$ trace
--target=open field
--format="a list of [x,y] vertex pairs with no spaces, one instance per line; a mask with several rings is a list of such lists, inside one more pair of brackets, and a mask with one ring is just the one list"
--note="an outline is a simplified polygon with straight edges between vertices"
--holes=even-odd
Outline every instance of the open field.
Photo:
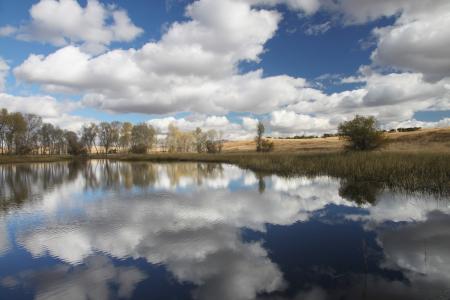
[[[402,132],[386,133],[387,141],[387,145],[380,151],[400,151],[437,152],[450,152],[450,128],[434,128],[432,129],[423,129],[418,131],[408,132]],[[275,145],[275,152],[307,152],[315,151],[336,152],[344,149],[344,141],[336,137],[330,137],[328,138],[302,139],[271,139]],[[224,144],[224,152],[245,152],[254,151],[255,147],[255,141],[229,141]]]

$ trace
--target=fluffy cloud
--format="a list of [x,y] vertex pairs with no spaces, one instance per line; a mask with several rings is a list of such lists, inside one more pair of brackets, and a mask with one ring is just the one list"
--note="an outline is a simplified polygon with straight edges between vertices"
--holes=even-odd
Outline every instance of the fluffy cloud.
[[284,4],[288,6],[290,9],[303,12],[307,14],[311,14],[315,13],[319,9],[321,4],[319,0],[245,0],[245,1],[254,5],[260,5],[275,6],[280,4]]
[[[245,61],[258,62],[267,42],[276,32],[281,15],[269,7],[284,3],[293,9],[313,14],[319,7],[317,1],[265,1],[227,0],[223,1],[201,0],[186,6],[187,21],[172,23],[159,41],[146,43],[142,48],[124,50],[118,49],[96,56],[87,53],[77,46],[66,46],[47,56],[32,55],[13,71],[16,77],[23,81],[40,84],[44,90],[51,92],[66,92],[83,94],[83,105],[111,112],[128,113],[168,114],[182,111],[204,114],[214,114],[217,118],[230,112],[250,112],[260,114],[271,113],[269,122],[277,134],[317,133],[334,130],[338,123],[352,117],[356,113],[375,116],[385,125],[391,122],[410,122],[417,111],[432,110],[446,110],[450,108],[449,94],[450,80],[446,75],[446,47],[419,44],[413,41],[414,31],[401,29],[427,18],[434,12],[439,16],[430,21],[427,31],[437,33],[428,35],[435,41],[446,42],[443,22],[447,19],[437,7],[446,8],[443,0],[427,6],[418,1],[358,1],[321,2],[322,8],[340,14],[348,24],[362,23],[384,16],[399,15],[393,26],[376,29],[378,45],[372,56],[374,65],[390,66],[394,69],[412,71],[404,73],[375,72],[368,67],[363,67],[360,76],[346,79],[360,82],[360,88],[331,94],[327,94],[311,85],[305,79],[284,75],[265,77],[262,69],[245,73],[239,72],[239,63]],[[155,125],[174,121],[187,128],[204,124],[199,121],[163,119],[154,120]],[[403,55],[401,59],[395,58],[396,53],[405,53],[394,45],[409,45],[407,51],[422,53],[423,57]],[[222,125],[235,133],[229,135],[235,137],[246,126],[227,122]],[[427,62],[433,62],[427,67],[421,67]],[[417,36],[426,35],[426,29]]]
[[322,8],[331,12],[340,14],[346,24],[361,24],[375,20],[384,17],[390,17],[405,14],[418,16],[422,14],[428,14],[439,11],[442,6],[449,3],[445,0],[396,0],[398,1],[384,0],[373,1],[369,0],[340,0],[336,1],[332,0],[320,0]]
[[[194,115],[184,118],[164,117],[166,118],[157,118],[149,120],[148,123],[157,129],[160,134],[164,135],[167,133],[169,124],[173,124],[184,131],[193,131],[198,127],[204,131],[211,130],[215,130],[223,133],[223,138],[231,140],[250,139],[254,137],[257,120],[247,117],[244,120],[242,125],[240,124],[231,122],[226,116],[216,116],[212,115],[208,116],[204,115]],[[249,126],[249,123],[254,124],[254,126]]]
[[10,69],[8,64],[0,57],[0,94],[5,88],[5,84],[6,78]]
[[[32,195],[40,195],[37,201],[25,202],[19,211],[32,215],[46,214],[45,220],[35,227],[24,228],[16,233],[17,243],[36,257],[51,255],[71,265],[70,282],[79,289],[70,291],[79,296],[87,292],[91,297],[102,298],[107,291],[99,289],[106,283],[115,283],[121,286],[122,296],[127,295],[145,275],[133,268],[114,268],[106,259],[92,255],[99,252],[118,259],[130,258],[147,260],[150,264],[163,265],[179,282],[195,284],[194,294],[197,299],[254,299],[258,294],[278,291],[285,287],[282,272],[271,259],[263,243],[243,239],[240,228],[263,232],[267,224],[288,225],[307,220],[334,222],[341,214],[327,216],[327,206],[356,207],[356,203],[346,200],[339,196],[340,181],[328,177],[302,178],[260,177],[251,172],[228,165],[213,167],[195,163],[169,164],[140,164],[91,162],[76,172],[67,172],[66,168],[57,167],[56,172],[34,191]],[[413,285],[405,285],[404,281],[391,280],[387,282],[376,274],[370,275],[369,295],[378,293],[376,287],[385,286],[385,293],[404,295],[437,287],[442,288],[448,282],[448,243],[449,207],[439,199],[419,194],[406,195],[390,192],[378,193],[375,205],[365,205],[347,211],[344,215],[363,223],[354,223],[376,233],[378,242],[385,254],[378,256],[378,250],[372,249],[368,252],[384,259],[380,267],[402,272]],[[67,280],[49,280],[47,286],[38,288],[43,296],[67,290]],[[48,169],[36,166],[23,170],[31,178],[39,178],[33,171],[48,173]],[[351,286],[346,286],[346,293],[361,295],[357,280],[351,280]],[[262,195],[256,190],[259,180],[264,180],[266,188]],[[78,192],[93,185],[103,193]],[[66,175],[64,185],[53,185],[53,180],[60,182],[59,172]],[[25,272],[27,278],[18,278],[25,282],[34,280],[33,272]],[[98,269],[99,278],[91,278],[91,267]],[[64,268],[51,278],[61,278],[69,267]],[[23,176],[16,176],[29,184],[30,180]],[[7,172],[19,172],[9,168],[4,176],[11,176]],[[58,217],[63,212],[65,219]],[[335,295],[341,292],[333,290]]]
[[56,46],[61,46],[71,43],[80,43],[85,51],[96,53],[104,51],[111,42],[118,41],[130,41],[134,39],[142,33],[142,29],[134,25],[129,18],[126,12],[115,7],[103,5],[96,0],[88,0],[86,7],[82,7],[76,0],[43,0],[33,5],[30,10],[30,16],[31,20],[27,24],[17,28],[7,26],[2,28],[3,35],[15,35],[18,39],[44,42],[48,42]]
[[434,10],[429,12],[404,13],[396,22],[393,26],[375,29],[375,34],[378,39],[378,47],[372,55],[374,63],[385,66],[407,71],[419,72],[425,75],[426,80],[435,81],[450,76],[450,55],[448,50],[450,47],[450,4],[447,0],[445,4],[440,5],[437,3],[430,4]]
[[391,122],[386,125],[386,128],[399,128],[412,127],[433,128],[441,128],[450,127],[450,118],[444,118],[440,120],[435,122],[429,121],[419,121],[415,119],[411,119],[406,121],[398,122]]
[[[292,79],[284,76],[262,79],[262,71],[253,72],[242,76],[237,74],[238,63],[242,61],[258,61],[264,45],[274,34],[281,16],[275,11],[253,9],[247,4],[241,1],[219,1],[204,0],[195,2],[187,7],[186,13],[191,19],[190,21],[172,24],[160,41],[147,43],[141,49],[115,50],[96,57],[86,54],[79,47],[69,46],[61,49],[47,57],[32,55],[20,66],[15,69],[15,75],[22,80],[41,84],[48,90],[70,90],[85,93],[85,102],[90,105],[111,111],[128,112],[165,113],[178,111],[223,112],[230,110],[247,110],[258,109],[265,112],[271,109],[263,106],[270,100],[275,106],[281,103],[288,92],[292,94],[296,86],[305,85],[304,79]],[[263,96],[265,101],[249,98],[256,97]],[[269,98],[278,95],[274,100]]]
[[281,111],[276,111],[271,114],[270,124],[273,132],[277,135],[288,133],[308,134],[315,133],[315,134],[322,133],[328,131],[332,131],[336,129],[335,125],[330,124],[330,120],[326,118],[314,117],[307,115],[298,114],[292,111],[280,110]]
[[[85,260],[83,265],[72,267],[60,264],[47,269],[35,270],[28,270],[17,275],[4,278],[0,284],[8,288],[17,287],[23,284],[28,286],[32,286],[37,290],[36,295],[36,299],[41,300],[45,299],[50,300],[55,300],[63,298],[68,299],[94,299],[105,300],[113,298],[130,298],[135,290],[136,285],[147,277],[143,272],[134,267],[125,267],[115,266],[108,258],[101,256],[92,256]],[[117,290],[111,288],[111,285],[117,286]]]
[[61,128],[78,131],[82,125],[94,120],[74,115],[70,113],[73,110],[80,107],[79,102],[59,101],[52,97],[48,96],[16,96],[4,93],[0,93],[0,108],[5,108],[10,111],[34,114],[41,116],[44,122],[48,122],[61,127]]
[[377,1],[365,0],[343,0],[337,1],[321,0],[321,8],[333,14],[341,15],[343,22],[348,25],[361,24],[384,17],[395,17],[394,25],[374,29],[374,35],[377,41],[377,45],[372,57],[374,64],[399,70],[416,72],[424,74],[427,80],[434,81],[450,76],[450,55],[447,50],[450,46],[450,3],[445,0],[400,0],[396,1],[384,0]]
[[[272,262],[262,244],[243,240],[239,229],[243,227],[263,232],[267,223],[289,225],[301,220],[308,220],[311,215],[331,203],[352,206],[356,205],[338,196],[339,181],[324,177],[312,179],[303,178],[287,179],[274,176],[265,178],[268,187],[262,195],[257,191],[258,179],[253,173],[229,165],[213,168],[194,163],[160,165],[113,163],[107,167],[98,161],[86,166],[86,172],[79,172],[77,178],[73,177],[62,186],[56,186],[50,189],[40,187],[34,192],[43,196],[40,201],[26,203],[22,210],[32,214],[46,213],[47,219],[38,229],[25,230],[17,237],[20,244],[37,257],[49,254],[75,266],[74,271],[91,264],[91,256],[98,252],[105,253],[116,258],[142,258],[153,264],[163,264],[178,281],[192,283],[197,286],[194,292],[197,299],[210,299],[222,294],[222,299],[254,299],[257,294],[279,290],[284,287],[282,275],[277,265]],[[87,204],[81,204],[79,191],[94,181],[106,192],[102,196],[91,194],[94,198]],[[82,218],[90,222],[74,222],[80,217],[76,214],[67,213],[65,221],[57,217],[60,212],[80,208],[80,203],[85,213]],[[131,182],[141,187],[138,193],[130,186],[125,189],[117,189],[110,186],[112,177],[121,182]],[[65,280],[48,286],[42,290],[43,294],[54,292],[52,289],[65,290]],[[103,277],[109,282],[117,280],[114,271]],[[144,201],[150,195],[161,195],[162,190],[165,197],[152,197],[153,201]],[[245,186],[236,189],[236,182],[245,182]],[[96,265],[103,275],[105,264]],[[88,281],[77,281],[85,288]],[[108,212],[102,209],[107,201]],[[147,185],[142,178],[149,178]],[[60,180],[60,176],[56,175],[54,180]]]

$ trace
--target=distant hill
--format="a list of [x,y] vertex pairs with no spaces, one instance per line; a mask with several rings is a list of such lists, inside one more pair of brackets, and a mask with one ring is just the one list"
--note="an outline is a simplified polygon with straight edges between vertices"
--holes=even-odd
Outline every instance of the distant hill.
[[[442,128],[422,129],[417,131],[407,132],[399,132],[385,133],[388,140],[387,144],[381,151],[416,151],[439,152],[450,152],[450,127],[448,128]],[[275,152],[319,151],[338,151],[343,149],[345,142],[337,137],[329,137],[327,138],[301,139],[271,139],[275,145]],[[254,151],[255,147],[255,141],[229,141],[224,143],[224,152],[241,152]]]

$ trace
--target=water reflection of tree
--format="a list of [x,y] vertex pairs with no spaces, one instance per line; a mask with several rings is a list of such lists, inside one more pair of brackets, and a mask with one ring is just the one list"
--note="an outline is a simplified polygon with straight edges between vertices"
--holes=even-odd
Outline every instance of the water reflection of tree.
[[263,175],[258,173],[259,174],[256,174],[258,181],[258,190],[260,194],[261,192],[261,194],[265,192],[266,186],[265,182],[264,177]]
[[130,189],[134,187],[144,188],[154,187],[159,180],[168,180],[170,187],[177,187],[187,181],[192,184],[203,185],[206,178],[215,179],[223,176],[223,168],[221,164],[207,163],[177,163],[157,164],[144,162],[126,163],[104,160],[93,161],[87,160],[76,160],[71,162],[30,164],[0,165],[0,181],[3,185],[0,191],[0,211],[7,211],[15,207],[21,207],[25,202],[41,198],[45,192],[63,184],[71,183],[82,175],[85,190],[94,190],[98,189],[113,190]]
[[20,208],[25,202],[40,198],[43,192],[47,190],[52,189],[66,182],[73,181],[78,177],[79,172],[83,167],[79,164],[74,162],[69,165],[66,163],[53,163],[4,165],[0,167],[0,182],[2,182],[2,188],[0,192],[0,211],[8,211],[13,208]]
[[375,203],[377,196],[382,190],[382,186],[379,182],[365,181],[357,181],[353,179],[341,179],[341,185],[339,189],[339,195],[343,198],[353,201],[359,204],[370,203]]

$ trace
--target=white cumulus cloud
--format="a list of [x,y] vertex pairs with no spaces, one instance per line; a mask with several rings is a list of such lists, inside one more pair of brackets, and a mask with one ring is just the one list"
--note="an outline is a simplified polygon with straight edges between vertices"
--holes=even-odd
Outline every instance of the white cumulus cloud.
[[109,46],[111,42],[128,42],[134,39],[144,31],[132,23],[126,12],[116,7],[105,5],[96,0],[89,0],[85,7],[81,6],[77,0],[42,0],[30,7],[30,21],[21,26],[16,28],[9,25],[2,28],[1,32],[3,36],[14,35],[19,39],[31,41],[47,42],[57,46],[63,46],[69,43],[74,43],[81,44],[84,50],[93,53],[99,53],[105,50]]

